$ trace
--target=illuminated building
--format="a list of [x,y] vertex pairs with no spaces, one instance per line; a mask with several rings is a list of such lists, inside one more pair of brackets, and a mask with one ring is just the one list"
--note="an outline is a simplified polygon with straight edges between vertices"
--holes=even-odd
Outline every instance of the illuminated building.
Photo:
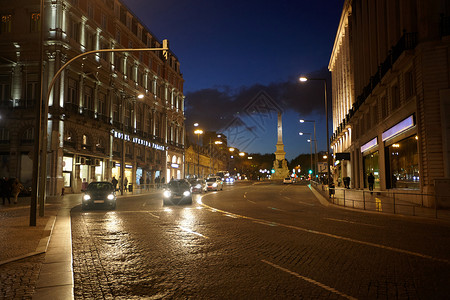
[[[171,51],[167,58],[160,51],[144,52],[104,52],[87,56],[72,63],[63,71],[51,92],[48,104],[47,195],[59,195],[64,186],[66,192],[80,192],[82,180],[93,181],[119,179],[123,166],[125,176],[130,184],[149,179],[152,183],[157,175],[161,178],[182,177],[184,162],[184,110],[183,79],[177,57]],[[0,156],[2,163],[0,176],[17,177],[27,186],[31,184],[33,144],[35,136],[36,106],[39,102],[40,72],[40,4],[38,0],[6,1],[2,0],[0,10],[1,19],[0,38]],[[161,48],[162,43],[120,0],[67,0],[51,1],[45,0],[45,11],[43,20],[44,66],[43,83],[47,87],[57,70],[70,59],[83,52],[100,49],[137,48]],[[145,96],[141,99],[137,96],[141,94]],[[48,92],[44,87],[43,94]]]
[[[351,186],[358,189],[367,188],[367,178],[370,172],[375,175],[375,190],[412,190],[417,193],[435,194],[435,180],[450,177],[450,118],[450,92],[449,81],[450,67],[448,57],[450,49],[450,7],[446,0],[430,1],[425,0],[403,1],[382,0],[378,1],[346,0],[344,6],[329,65],[332,76],[333,102],[333,134],[330,141],[334,156],[333,170],[335,181],[347,176],[351,176]],[[435,203],[426,202],[430,207]]]

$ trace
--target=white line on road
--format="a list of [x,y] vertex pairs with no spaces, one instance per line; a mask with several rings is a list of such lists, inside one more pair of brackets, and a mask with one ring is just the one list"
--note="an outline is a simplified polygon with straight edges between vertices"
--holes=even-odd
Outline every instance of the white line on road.
[[190,233],[200,236],[204,238],[209,238],[201,234],[190,229],[185,227],[179,226],[179,228],[189,233]]
[[324,219],[333,221],[349,223],[353,224],[369,226],[375,227],[379,227],[380,228],[385,226],[383,226],[375,225],[371,224],[355,222],[346,220],[330,218],[324,218]]
[[273,207],[267,207],[270,209],[284,212],[284,210]]
[[298,202],[298,203],[310,206],[315,206],[315,204],[305,202],[299,201]]
[[[253,221],[266,222],[275,224],[275,225],[300,231],[329,237],[337,239],[351,242],[382,249],[405,254],[418,257],[435,261],[445,263],[450,265],[450,261],[445,259],[438,258],[428,255],[412,251],[397,248],[383,245],[370,242],[363,241],[341,236],[309,229],[300,227],[273,222],[246,216],[235,214],[233,214],[237,217]],[[210,209],[214,208],[205,204],[200,200],[199,204],[200,204]],[[230,214],[230,213],[219,209],[215,209],[216,211],[226,214]]]
[[256,202],[250,200],[246,200],[251,203],[256,204]]
[[149,212],[149,216],[150,215],[154,217],[159,219],[161,217],[159,216],[158,216]]
[[343,297],[347,299],[357,299],[335,289],[317,281],[307,277],[301,275],[297,273],[282,267],[278,265],[271,262],[264,260],[260,260],[263,262],[273,267],[288,273],[292,275],[297,276],[296,277],[308,282],[320,287],[328,291]]

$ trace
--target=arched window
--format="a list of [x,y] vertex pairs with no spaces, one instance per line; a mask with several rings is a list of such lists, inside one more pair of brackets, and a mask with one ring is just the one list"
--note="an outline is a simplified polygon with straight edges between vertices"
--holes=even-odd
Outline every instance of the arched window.
[[177,157],[174,155],[172,158],[172,163],[177,163]]

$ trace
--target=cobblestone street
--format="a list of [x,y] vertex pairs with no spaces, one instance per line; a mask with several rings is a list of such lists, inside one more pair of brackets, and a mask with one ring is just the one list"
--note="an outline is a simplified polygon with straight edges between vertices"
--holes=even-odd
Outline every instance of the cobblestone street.
[[363,213],[322,206],[305,186],[262,185],[255,187],[229,187],[222,192],[205,194],[191,206],[163,206],[158,196],[141,196],[119,202],[116,211],[98,209],[82,213],[77,207],[72,212],[72,221],[75,299],[135,299],[142,298],[161,299],[165,298],[228,299],[246,298],[257,299],[332,298],[421,299],[430,297],[444,299],[450,288],[450,229],[449,224],[420,219],[414,220]]

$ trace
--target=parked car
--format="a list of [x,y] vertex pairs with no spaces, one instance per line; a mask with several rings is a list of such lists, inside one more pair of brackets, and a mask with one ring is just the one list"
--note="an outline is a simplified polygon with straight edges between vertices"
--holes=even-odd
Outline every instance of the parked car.
[[174,179],[169,182],[166,186],[163,192],[163,205],[174,204],[181,204],[183,203],[192,204],[192,200],[191,187],[188,181],[184,179]]
[[293,182],[291,177],[286,177],[285,179],[284,177],[283,184],[292,184]]
[[215,177],[210,177],[206,179],[206,191],[210,191],[213,190],[217,191],[219,190],[223,190],[223,182],[220,177],[219,177],[213,176]]
[[114,187],[111,182],[91,182],[87,187],[82,198],[82,209],[84,210],[97,204],[104,205],[112,209],[116,209],[116,193]]
[[190,181],[191,188],[191,192],[194,193],[201,193],[206,191],[206,183],[204,180],[198,179],[196,180]]

